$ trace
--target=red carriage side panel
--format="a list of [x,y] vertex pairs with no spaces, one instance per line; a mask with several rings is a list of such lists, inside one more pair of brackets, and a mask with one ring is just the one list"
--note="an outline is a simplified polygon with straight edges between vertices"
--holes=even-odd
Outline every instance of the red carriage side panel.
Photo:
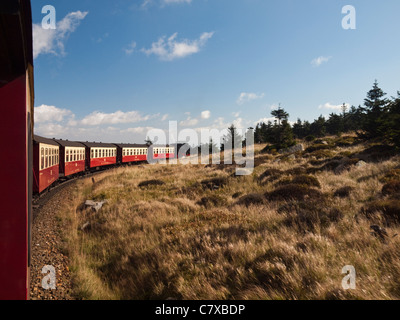
[[39,193],[43,191],[53,184],[54,182],[58,180],[59,176],[59,165],[55,165],[55,166],[41,170],[39,174],[39,187],[38,191]]
[[106,166],[116,164],[116,157],[105,157],[103,158],[98,158],[90,159],[90,167],[93,168],[104,166]]
[[138,162],[147,161],[147,155],[133,155],[131,156],[123,156],[123,161],[121,162],[125,163],[134,162]]
[[77,173],[85,171],[85,160],[81,160],[79,161],[69,162],[65,163],[65,172],[64,174],[66,177]]
[[0,88],[0,98],[3,115],[0,119],[0,144],[5,153],[1,153],[0,186],[0,200],[1,204],[0,225],[0,299],[27,299],[28,295],[28,238],[30,197],[29,193],[30,189],[28,184],[29,178],[29,157],[28,150],[31,137],[29,135],[27,105],[27,83],[25,75]]

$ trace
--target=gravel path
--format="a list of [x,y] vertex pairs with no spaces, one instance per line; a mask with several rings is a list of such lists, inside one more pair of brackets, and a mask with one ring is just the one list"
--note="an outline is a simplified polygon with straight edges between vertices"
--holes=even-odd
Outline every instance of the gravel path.
[[[71,186],[68,186],[57,193],[41,207],[34,209],[35,219],[32,226],[31,278],[30,296],[31,300],[73,300],[72,291],[71,275],[68,266],[69,262],[67,257],[60,250],[62,241],[60,231],[60,225],[55,216],[62,206],[63,200],[71,196],[69,192]],[[55,268],[56,280],[56,289],[50,289],[46,290],[42,288],[42,279],[50,273],[42,274],[42,268],[49,265]]]

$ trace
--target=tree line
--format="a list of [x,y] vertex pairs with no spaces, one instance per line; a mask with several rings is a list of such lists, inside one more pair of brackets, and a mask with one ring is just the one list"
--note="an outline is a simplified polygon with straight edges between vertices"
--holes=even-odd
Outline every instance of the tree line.
[[275,121],[262,122],[257,125],[254,131],[256,143],[269,143],[278,149],[289,147],[295,144],[294,138],[310,140],[328,135],[340,135],[344,133],[352,132],[356,132],[359,137],[367,139],[380,139],[384,142],[400,147],[400,90],[397,97],[386,98],[386,94],[379,86],[376,80],[372,88],[368,93],[363,105],[358,107],[352,106],[349,109],[344,103],[340,114],[331,113],[327,119],[321,115],[320,117],[312,122],[299,120],[292,125],[288,121],[289,115],[285,110],[280,107],[276,110],[272,110],[271,114],[275,119]]

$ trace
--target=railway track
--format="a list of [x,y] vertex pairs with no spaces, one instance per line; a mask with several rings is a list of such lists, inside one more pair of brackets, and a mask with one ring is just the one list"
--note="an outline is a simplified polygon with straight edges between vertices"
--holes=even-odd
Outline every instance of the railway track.
[[96,171],[92,172],[85,172],[81,174],[76,175],[75,177],[63,180],[59,180],[43,192],[39,194],[33,195],[32,204],[32,222],[35,223],[37,216],[40,212],[40,210],[45,204],[62,190],[66,187],[77,181],[81,179],[85,179],[87,178],[94,177],[99,174],[111,169],[118,167],[116,166],[106,168],[102,168]]

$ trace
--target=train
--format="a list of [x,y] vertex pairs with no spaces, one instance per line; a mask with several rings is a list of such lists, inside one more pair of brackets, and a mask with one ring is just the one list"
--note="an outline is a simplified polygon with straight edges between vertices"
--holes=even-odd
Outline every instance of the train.
[[[178,143],[171,145],[126,144],[72,141],[59,139],[50,139],[35,135],[33,141],[33,194],[40,194],[47,190],[58,181],[72,178],[86,173],[105,169],[121,165],[128,165],[152,161],[159,161],[179,158],[179,153],[182,148],[188,149],[185,143]],[[184,157],[188,154],[184,151]]]
[[62,179],[68,179],[84,173],[122,165],[137,163],[152,159],[159,160],[177,158],[183,144],[159,146],[152,146],[136,144],[111,144],[91,142],[80,142],[34,136],[34,75],[31,0],[8,0],[0,2],[0,107],[2,111],[0,122],[0,200],[1,207],[0,218],[0,300],[28,300],[30,284],[32,204],[33,194],[41,194]]

